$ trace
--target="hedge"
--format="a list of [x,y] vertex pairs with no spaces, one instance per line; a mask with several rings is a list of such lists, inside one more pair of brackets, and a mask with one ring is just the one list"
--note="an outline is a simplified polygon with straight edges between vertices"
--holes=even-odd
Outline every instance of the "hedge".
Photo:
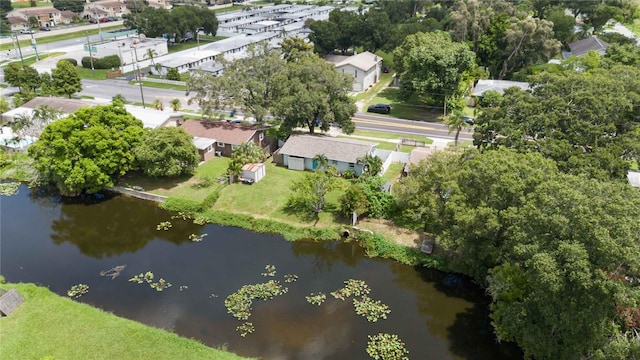
[[[111,55],[101,58],[93,58],[93,69],[113,69],[118,68],[121,64],[120,58],[116,55]],[[91,69],[91,57],[83,57],[81,61],[83,68]]]
[[78,65],[78,63],[76,59],[70,58],[65,58],[60,60],[56,63],[58,64],[62,61],[66,61],[72,64],[74,67]]

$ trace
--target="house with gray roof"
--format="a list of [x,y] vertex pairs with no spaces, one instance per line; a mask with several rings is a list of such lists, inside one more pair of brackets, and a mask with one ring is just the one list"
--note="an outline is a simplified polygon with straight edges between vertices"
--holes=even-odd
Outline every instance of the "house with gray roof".
[[280,150],[278,150],[278,155],[274,157],[274,161],[278,164],[293,170],[315,170],[318,164],[312,159],[318,155],[322,155],[326,156],[329,166],[335,166],[340,173],[351,169],[358,177],[362,174],[364,165],[357,160],[368,155],[375,155],[377,143],[348,139],[323,136],[303,135],[292,135],[287,140]]
[[365,91],[370,87],[374,85],[381,79],[382,57],[366,51],[352,56],[329,55],[325,59],[328,61],[335,64],[337,71],[344,74],[350,74],[354,77],[353,86],[353,92],[361,92]]
[[600,55],[604,55],[607,49],[610,45],[606,42],[596,36],[591,36],[591,37],[584,39],[568,44],[570,51],[567,52],[563,51],[562,54],[563,59],[566,59],[572,56],[582,56],[586,54],[590,51],[597,51]]
[[495,91],[503,95],[506,88],[517,87],[523,90],[531,89],[529,83],[525,82],[514,81],[504,80],[484,79],[480,79],[475,86],[470,96],[478,97],[482,97],[485,91]]

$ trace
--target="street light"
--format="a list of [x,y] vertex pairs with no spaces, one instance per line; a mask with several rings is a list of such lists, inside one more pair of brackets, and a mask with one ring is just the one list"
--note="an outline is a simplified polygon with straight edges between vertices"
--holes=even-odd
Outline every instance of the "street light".
[[[139,84],[142,102],[143,108],[147,108],[145,106],[145,102],[143,92],[142,80],[140,72],[139,62],[137,54],[137,48],[135,44],[131,44],[131,48],[135,49],[134,50],[135,56],[135,64],[137,68],[136,79],[138,80]],[[134,69],[134,74],[135,72],[135,67]]]
[[32,31],[31,34],[31,42],[32,46],[34,49],[37,61],[40,61],[40,57],[37,50],[37,46],[36,39],[35,40],[34,35]]

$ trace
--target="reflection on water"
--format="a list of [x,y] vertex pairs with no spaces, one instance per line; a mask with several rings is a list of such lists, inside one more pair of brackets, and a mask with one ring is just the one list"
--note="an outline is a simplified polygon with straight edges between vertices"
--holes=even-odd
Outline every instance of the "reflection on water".
[[[495,344],[488,320],[485,300],[481,292],[463,279],[455,282],[445,281],[446,274],[402,265],[392,261],[366,258],[360,248],[352,243],[326,242],[287,242],[278,236],[253,233],[240,229],[210,225],[202,227],[189,222],[170,218],[173,214],[146,202],[124,197],[107,198],[80,202],[59,201],[21,187],[19,195],[0,198],[0,247],[0,272],[9,280],[41,283],[62,295],[73,284],[84,283],[90,285],[90,292],[79,300],[116,314],[197,339],[210,346],[224,346],[240,355],[273,359],[366,359],[367,335],[385,332],[398,334],[406,343],[412,359],[521,359],[518,353],[508,354],[513,349]],[[273,278],[260,276],[266,264],[276,265],[276,279],[282,281],[285,273],[299,276],[298,282],[284,283],[289,289],[288,293],[266,302],[255,300],[250,320],[255,326],[255,332],[243,339],[234,329],[241,323],[225,311],[224,299],[245,284],[256,284]],[[392,309],[388,319],[372,323],[355,314],[351,300],[341,301],[329,296],[322,306],[308,304],[304,297],[313,292],[330,292],[342,287],[348,278],[362,279],[372,288],[371,297],[388,305]],[[139,285],[126,281],[133,276],[150,270],[174,285],[158,293],[146,284]],[[102,277],[99,273],[119,265],[128,265],[117,278]],[[191,233],[210,234],[197,244],[187,240]],[[166,231],[158,231],[155,226],[162,221],[172,221],[173,227]]]

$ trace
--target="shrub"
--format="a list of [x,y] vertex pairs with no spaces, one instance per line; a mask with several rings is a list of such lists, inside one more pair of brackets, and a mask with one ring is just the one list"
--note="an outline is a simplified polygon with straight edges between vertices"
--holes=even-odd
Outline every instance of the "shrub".
[[202,210],[202,206],[201,202],[194,200],[182,198],[170,197],[161,205],[164,209],[183,212],[193,214],[198,213]]
[[171,80],[180,81],[181,80],[179,72],[175,68],[171,68],[167,70],[166,78],[167,80]]
[[342,177],[345,179],[354,179],[356,176],[355,172],[353,170],[349,169],[348,169],[343,172],[342,173]]
[[[101,58],[93,58],[93,69],[110,69],[119,67],[121,64],[120,58],[116,55],[111,55]],[[81,60],[82,67],[91,69],[91,57],[83,57]]]
[[70,58],[66,58],[58,61],[57,64],[58,64],[63,61],[66,61],[72,64],[74,67],[78,65],[78,63],[76,59]]

